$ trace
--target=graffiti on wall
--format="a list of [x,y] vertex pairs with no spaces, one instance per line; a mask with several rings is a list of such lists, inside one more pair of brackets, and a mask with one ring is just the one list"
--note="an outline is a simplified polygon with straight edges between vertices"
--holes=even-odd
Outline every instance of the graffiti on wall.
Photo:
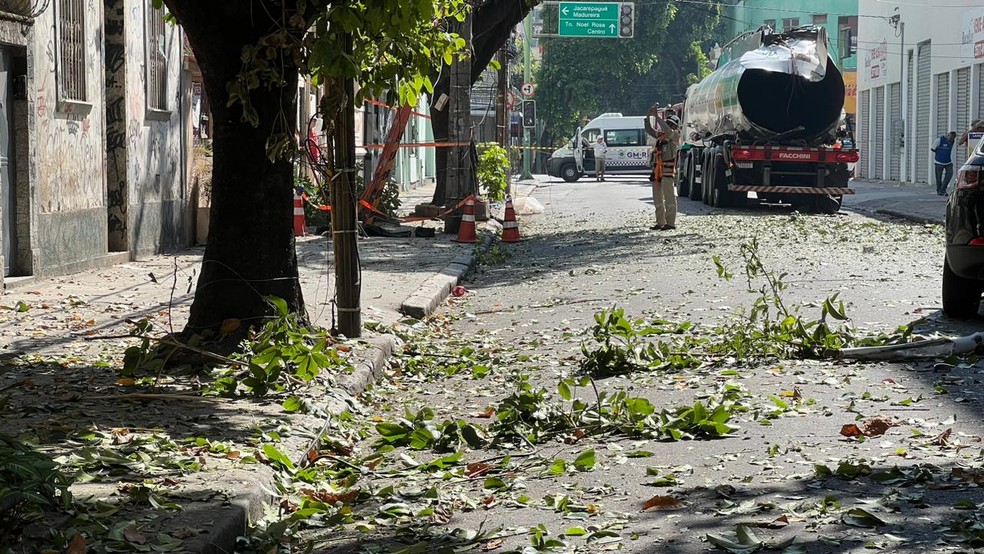
[[126,114],[125,106],[126,96],[125,16],[123,8],[123,0],[116,0],[111,3],[107,2],[106,11],[105,43],[106,59],[106,168],[109,244],[110,250],[125,250],[127,246],[127,206],[128,202],[127,187]]

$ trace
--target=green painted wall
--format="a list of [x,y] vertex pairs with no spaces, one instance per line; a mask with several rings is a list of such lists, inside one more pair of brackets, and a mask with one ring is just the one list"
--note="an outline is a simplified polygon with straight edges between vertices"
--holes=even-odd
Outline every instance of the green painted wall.
[[841,69],[856,70],[857,53],[847,58],[838,60],[839,44],[839,28],[841,23],[852,28],[853,35],[857,37],[858,0],[739,0],[736,5],[726,7],[724,11],[725,17],[729,24],[729,36],[733,38],[743,32],[756,29],[767,21],[775,21],[774,28],[782,30],[785,19],[798,19],[798,26],[814,23],[816,15],[822,20],[826,15],[826,22],[817,23],[826,28],[831,42],[831,50]]

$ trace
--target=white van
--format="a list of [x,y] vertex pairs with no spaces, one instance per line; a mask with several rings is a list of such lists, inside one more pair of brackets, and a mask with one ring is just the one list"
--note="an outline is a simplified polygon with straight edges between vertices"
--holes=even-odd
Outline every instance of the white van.
[[593,150],[591,146],[601,135],[608,146],[605,171],[605,175],[647,175],[652,171],[649,160],[651,148],[644,126],[644,116],[624,116],[620,113],[605,113],[589,122],[583,129],[579,129],[575,136],[564,146],[554,151],[546,164],[549,175],[562,178],[568,182],[574,182],[584,175],[594,176],[595,172]]

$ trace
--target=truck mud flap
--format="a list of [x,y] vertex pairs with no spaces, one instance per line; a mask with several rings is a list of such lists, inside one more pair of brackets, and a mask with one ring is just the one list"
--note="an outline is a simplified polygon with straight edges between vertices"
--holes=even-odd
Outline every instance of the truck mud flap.
[[836,196],[841,195],[854,194],[854,190],[849,188],[827,187],[809,187],[787,186],[767,186],[745,185],[729,185],[728,189],[731,191],[742,192],[758,192],[780,194],[810,194],[829,195]]

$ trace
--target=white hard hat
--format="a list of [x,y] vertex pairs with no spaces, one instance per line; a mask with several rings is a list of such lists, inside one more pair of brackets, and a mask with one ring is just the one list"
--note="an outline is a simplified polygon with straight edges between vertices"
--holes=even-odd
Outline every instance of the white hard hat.
[[679,117],[674,114],[670,114],[666,119],[667,123],[671,124],[675,126],[679,126],[680,122],[680,121]]

